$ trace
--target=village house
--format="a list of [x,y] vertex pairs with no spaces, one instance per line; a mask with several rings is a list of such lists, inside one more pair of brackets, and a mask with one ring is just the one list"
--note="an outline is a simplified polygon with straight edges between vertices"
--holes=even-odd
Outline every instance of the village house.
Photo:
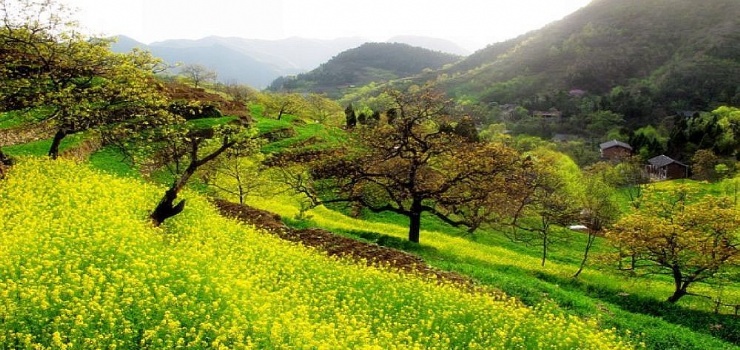
[[651,178],[658,180],[666,180],[688,178],[689,176],[689,166],[664,155],[661,155],[648,160],[647,170]]
[[612,161],[620,161],[627,158],[631,156],[633,151],[632,147],[627,143],[615,140],[610,141],[606,142],[600,144],[600,148],[601,158]]

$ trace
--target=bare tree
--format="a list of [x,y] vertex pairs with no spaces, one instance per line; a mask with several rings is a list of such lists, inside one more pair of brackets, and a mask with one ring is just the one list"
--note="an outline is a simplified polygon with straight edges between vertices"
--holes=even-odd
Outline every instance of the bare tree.
[[217,73],[213,70],[209,69],[203,65],[197,64],[187,64],[181,68],[180,73],[193,83],[196,88],[200,86],[201,83],[215,81],[217,78]]

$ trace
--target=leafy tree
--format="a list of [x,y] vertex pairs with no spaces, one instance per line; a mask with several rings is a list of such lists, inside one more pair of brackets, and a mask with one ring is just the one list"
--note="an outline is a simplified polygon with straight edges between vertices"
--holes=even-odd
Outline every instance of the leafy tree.
[[584,184],[585,195],[581,196],[581,219],[587,229],[587,240],[582,261],[577,272],[574,274],[574,278],[578,277],[585,267],[591,250],[598,234],[615,222],[619,218],[620,212],[618,204],[614,198],[615,189],[607,183],[601,175],[585,173]]
[[344,112],[345,112],[346,122],[347,129],[351,129],[354,128],[357,124],[357,118],[353,107],[350,103],[346,108]]
[[194,84],[197,89],[202,83],[215,81],[217,77],[217,73],[213,70],[209,69],[203,65],[197,64],[187,64],[180,69],[180,73],[187,79]]
[[708,180],[713,181],[717,179],[717,175],[715,171],[715,167],[720,164],[720,159],[713,151],[704,149],[696,152],[692,158],[692,173],[694,178],[698,180]]
[[[3,26],[0,30],[0,39],[4,60],[0,75],[3,82],[0,88],[0,107],[4,110],[36,111],[28,122],[46,123],[56,130],[49,152],[52,159],[58,156],[60,144],[66,136],[88,130],[101,128],[128,120],[161,114],[167,103],[153,80],[153,72],[160,67],[160,62],[147,53],[136,51],[126,54],[114,54],[109,49],[109,41],[87,38],[77,34],[73,25],[64,18],[64,7],[54,1],[38,1],[22,0],[14,5],[9,1],[3,1],[0,8],[3,18]],[[13,8],[20,13],[9,13]]]
[[540,241],[542,248],[542,256],[541,263],[544,267],[550,246],[563,238],[557,231],[553,229],[553,225],[566,226],[578,222],[580,210],[578,201],[580,195],[577,180],[573,178],[573,174],[579,174],[577,166],[565,155],[546,149],[538,149],[530,155],[533,166],[524,179],[525,183],[516,200],[516,209],[513,213],[511,224],[513,229],[510,236],[513,240],[527,242]]
[[624,119],[622,115],[609,111],[596,111],[588,115],[587,119],[589,122],[585,129],[592,138],[600,138],[607,134],[610,130],[621,127],[624,123]]
[[439,130],[440,125],[450,117],[451,104],[443,95],[427,88],[405,93],[394,91],[387,92],[393,98],[397,116],[392,123],[371,127],[357,127],[353,135],[356,146],[352,151],[313,167],[312,174],[316,180],[324,179],[331,190],[324,193],[338,193],[337,198],[326,198],[321,202],[355,202],[375,212],[390,211],[409,217],[409,241],[419,243],[422,213],[427,212],[452,225],[470,225],[463,219],[455,216],[456,209],[471,201],[483,192],[473,190],[476,184],[498,185],[500,189],[506,186],[506,175],[511,174],[519,158],[516,152],[501,145],[470,143],[457,135]]
[[160,119],[161,124],[154,127],[142,127],[138,124],[132,123],[117,126],[112,134],[116,136],[114,140],[122,140],[117,143],[132,159],[136,163],[151,169],[167,168],[171,173],[173,181],[151,213],[150,218],[155,225],[159,226],[167,219],[180,213],[184,208],[186,200],[174,203],[179,193],[186,185],[191,177],[202,167],[215,160],[218,156],[234,147],[241,147],[246,150],[250,148],[249,143],[256,133],[241,121],[225,124],[200,127],[186,121],[179,116],[171,115],[169,119]]
[[341,108],[339,104],[328,98],[324,95],[312,93],[306,96],[306,101],[309,108],[310,106],[310,111],[313,118],[321,123],[324,123],[329,120],[331,116],[341,115]]
[[205,165],[203,177],[205,183],[221,192],[233,195],[239,198],[239,203],[244,205],[246,197],[264,186],[264,182],[259,179],[260,166],[259,161],[261,158],[258,152],[259,146],[255,139],[251,139],[236,144],[225,151],[224,155]]
[[684,296],[689,294],[688,287],[696,283],[705,281],[731,266],[737,267],[740,262],[740,230],[740,214],[730,199],[723,197],[706,196],[695,202],[691,201],[693,194],[685,187],[678,187],[667,193],[651,192],[638,210],[622,218],[607,232],[607,236],[618,250],[618,259],[631,258],[631,265],[627,270],[652,274],[665,274],[672,277],[674,284],[674,293],[666,300],[671,303],[675,303]]
[[664,153],[666,148],[667,138],[662,135],[659,130],[652,126],[647,126],[636,130],[630,138],[629,143],[642,159],[648,159]]
[[640,207],[643,194],[650,184],[650,179],[640,158],[638,157],[631,157],[616,165],[610,173],[607,182],[616,187],[623,188],[625,194],[628,198],[630,205],[636,209]]
[[464,116],[457,124],[454,129],[454,132],[458,135],[462,137],[470,142],[475,142],[479,141],[479,137],[477,128],[473,119],[469,116]]
[[265,108],[265,115],[275,115],[276,120],[281,120],[282,116],[286,114],[291,114],[296,115],[306,109],[306,101],[300,94],[294,93],[261,93],[261,102]]

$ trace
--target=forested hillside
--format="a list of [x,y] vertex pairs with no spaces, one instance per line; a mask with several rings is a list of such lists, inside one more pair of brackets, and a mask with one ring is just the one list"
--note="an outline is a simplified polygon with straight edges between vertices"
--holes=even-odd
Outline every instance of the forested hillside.
[[581,10],[557,22],[509,41],[492,45],[475,53],[453,67],[427,75],[427,79],[437,80],[456,96],[469,98],[486,103],[517,103],[535,109],[564,108],[563,101],[573,91],[605,97],[604,107],[625,116],[628,121],[648,121],[655,117],[672,114],[677,110],[705,110],[720,103],[740,104],[740,2],[733,0],[712,0],[700,2],[689,0],[597,0]]
[[343,52],[313,71],[293,77],[282,77],[273,82],[270,86],[270,90],[306,91],[332,94],[336,96],[342,89],[352,86],[357,86],[375,82],[381,83],[396,79],[408,77],[419,73],[426,69],[438,69],[446,65],[457,61],[462,57],[398,43],[367,43],[359,47]]

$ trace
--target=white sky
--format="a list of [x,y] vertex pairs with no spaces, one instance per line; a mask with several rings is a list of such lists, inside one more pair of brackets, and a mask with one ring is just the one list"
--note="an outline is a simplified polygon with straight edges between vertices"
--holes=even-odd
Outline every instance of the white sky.
[[241,37],[252,39],[280,39],[295,36],[307,38],[329,39],[340,37],[359,36],[375,41],[384,41],[396,35],[419,35],[451,40],[472,51],[541,27],[565,16],[588,4],[589,0],[337,0],[59,0],[80,11],[75,16],[91,34],[114,35],[123,34],[145,43],[170,39],[197,39],[213,35]]

